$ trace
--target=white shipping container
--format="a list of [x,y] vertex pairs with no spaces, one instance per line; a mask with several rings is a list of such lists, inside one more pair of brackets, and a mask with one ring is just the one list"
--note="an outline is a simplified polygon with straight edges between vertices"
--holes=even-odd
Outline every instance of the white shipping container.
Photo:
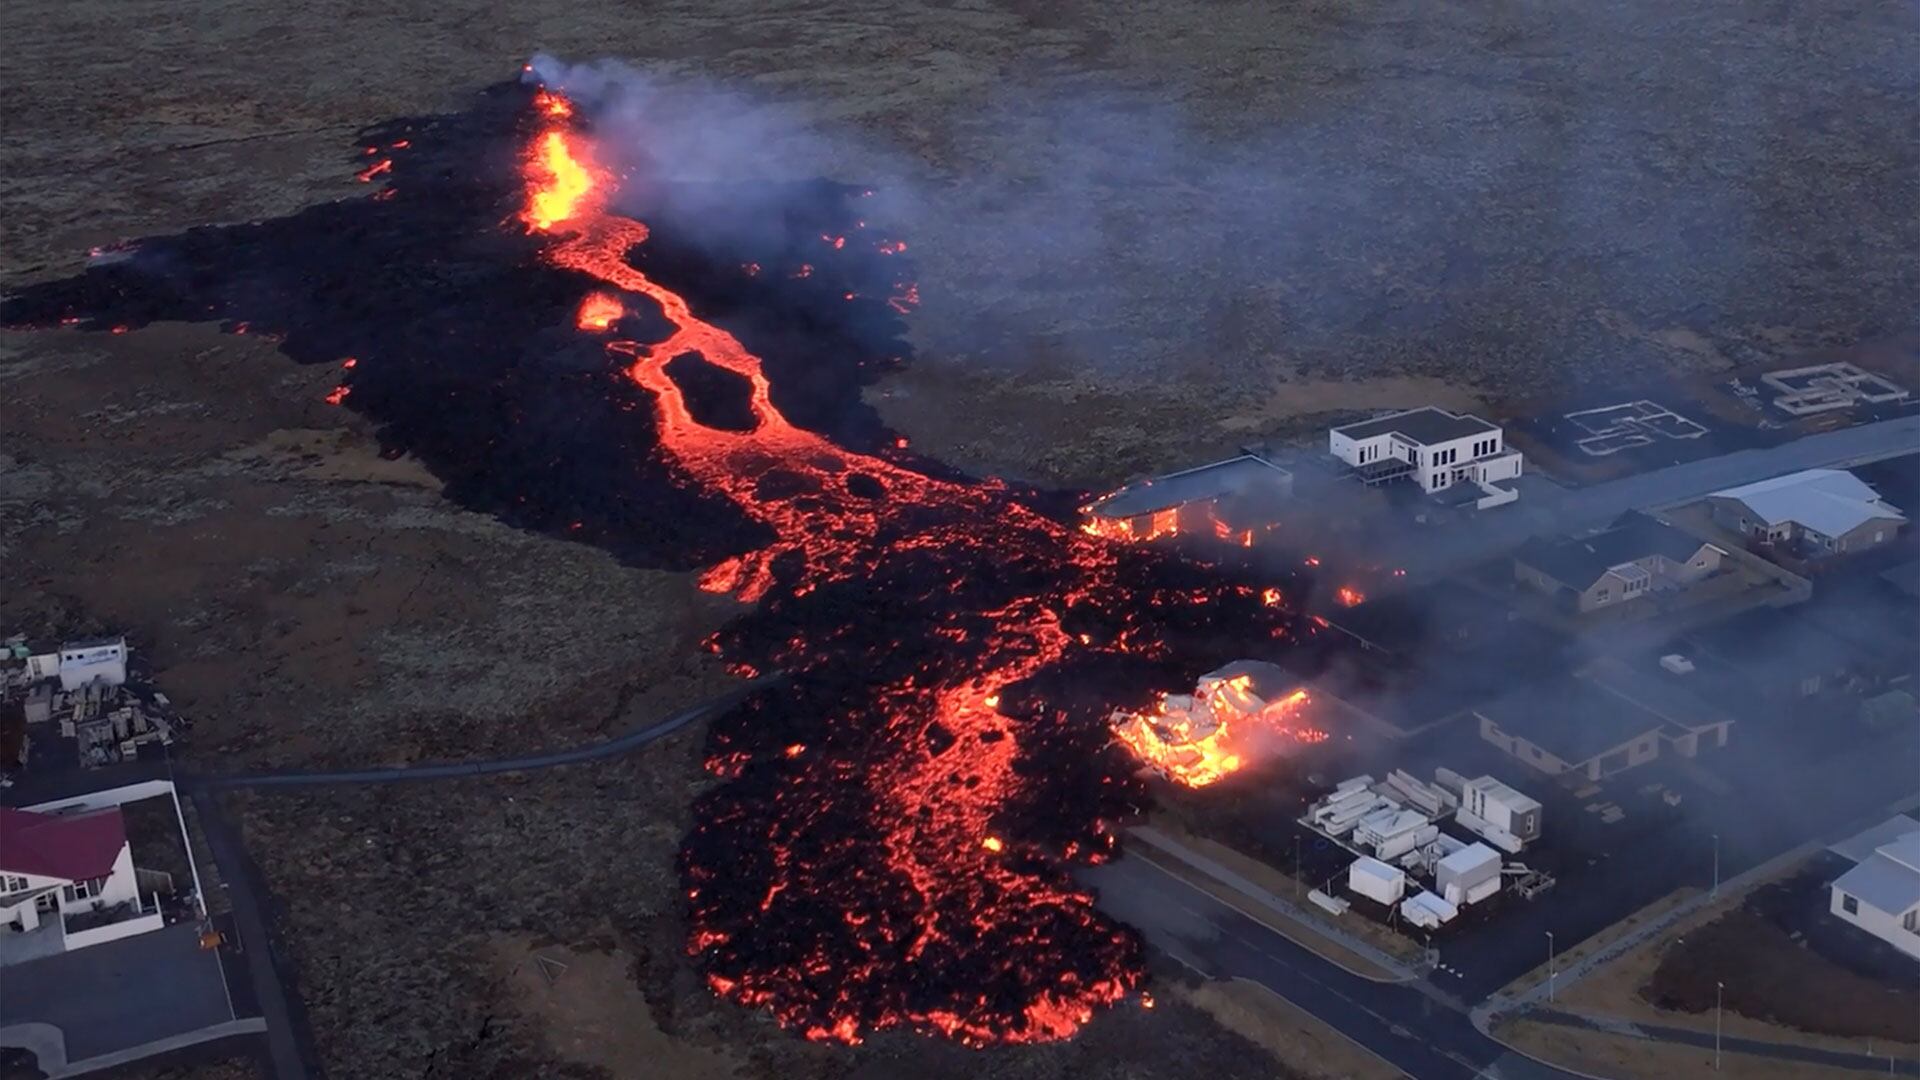
[[1499,853],[1485,843],[1475,843],[1449,855],[1436,864],[1435,877],[1437,890],[1453,899],[1449,887],[1457,884],[1463,896],[1487,880],[1497,880],[1500,873],[1501,861]]
[[1480,882],[1468,888],[1465,893],[1464,902],[1468,904],[1477,903],[1489,898],[1498,893],[1501,887],[1501,879],[1496,875],[1494,878]]
[[1362,856],[1349,867],[1348,886],[1351,891],[1385,905],[1391,905],[1399,901],[1405,893],[1406,875],[1400,870],[1376,859]]

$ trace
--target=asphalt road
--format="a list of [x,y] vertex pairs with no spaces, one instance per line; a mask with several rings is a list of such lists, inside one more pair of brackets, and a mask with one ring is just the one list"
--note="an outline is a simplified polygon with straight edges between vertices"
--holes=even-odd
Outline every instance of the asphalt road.
[[1142,931],[1150,942],[1188,966],[1210,976],[1246,978],[1264,985],[1402,1071],[1421,1080],[1569,1080],[1577,1076],[1515,1054],[1478,1031],[1460,1003],[1425,983],[1381,984],[1352,975],[1201,890],[1143,860],[1126,858],[1084,871],[1081,878],[1098,891],[1101,909]]

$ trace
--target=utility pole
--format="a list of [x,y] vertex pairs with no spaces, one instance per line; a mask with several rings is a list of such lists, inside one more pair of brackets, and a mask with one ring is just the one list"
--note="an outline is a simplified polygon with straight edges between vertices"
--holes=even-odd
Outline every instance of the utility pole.
[[1550,1003],[1554,1001],[1556,972],[1555,965],[1555,941],[1553,932],[1549,931],[1545,933],[1548,945],[1548,999]]
[[1721,1070],[1721,1055],[1722,1007],[1724,983],[1716,981],[1715,1035],[1715,1049],[1714,1068],[1716,1072]]

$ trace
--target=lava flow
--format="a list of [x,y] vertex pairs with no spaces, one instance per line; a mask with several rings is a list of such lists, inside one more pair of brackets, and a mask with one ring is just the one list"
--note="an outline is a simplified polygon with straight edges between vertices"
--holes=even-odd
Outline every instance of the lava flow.
[[[369,198],[330,200],[286,216],[139,239],[66,279],[37,282],[0,298],[0,326],[120,333],[165,321],[219,322],[274,342],[292,360],[330,370],[312,393],[369,419],[385,452],[422,461],[457,505],[658,570],[699,570],[705,588],[741,600],[736,615],[705,643],[736,673],[785,676],[708,720],[705,764],[716,780],[696,800],[679,858],[691,962],[714,990],[811,1038],[852,1042],[890,1027],[940,1034],[971,1044],[1062,1039],[1142,983],[1139,939],[1099,913],[1070,870],[1113,855],[1122,823],[1142,812],[1149,796],[1107,716],[1295,632],[1301,578],[1085,534],[1074,523],[1075,496],[963,476],[914,452],[863,403],[861,389],[909,357],[902,318],[918,300],[906,244],[864,234],[868,191],[829,183],[694,183],[634,169],[643,181],[616,193],[622,149],[594,129],[596,103],[516,84],[488,88],[463,112],[396,119],[357,138],[351,169],[367,167],[366,146],[398,150]],[[675,964],[653,957],[646,977],[664,986]],[[706,207],[741,217],[715,229]]]
[[[546,258],[655,305],[671,329],[662,340],[609,343],[654,402],[660,448],[693,483],[724,495],[772,536],[771,543],[713,566],[702,586],[768,605],[773,615],[815,592],[885,597],[880,605],[845,610],[860,625],[796,626],[768,659],[796,677],[797,695],[759,710],[807,716],[805,739],[790,737],[796,718],[765,716],[768,749],[729,751],[723,734],[710,767],[737,782],[704,802],[682,861],[694,923],[689,947],[718,993],[762,1007],[814,1038],[855,1041],[867,1030],[907,1024],[975,1043],[1063,1038],[1137,985],[1141,975],[1136,939],[1104,919],[1061,868],[1061,855],[1103,856],[1114,844],[1106,817],[1123,782],[1109,774],[1064,806],[1034,807],[1027,758],[1069,720],[1061,710],[1029,696],[1018,715],[1002,710],[1001,697],[1094,641],[1068,625],[1178,601],[1123,585],[1116,549],[1028,506],[1003,484],[937,479],[895,461],[853,452],[788,421],[760,358],[629,261],[650,236],[646,225],[608,210],[609,191],[570,186],[599,172],[579,131],[551,125],[535,136],[524,221],[557,237]],[[749,421],[735,430],[699,420],[672,368],[690,354],[744,383]],[[835,653],[870,651],[876,672],[905,645],[888,631],[935,643],[914,666],[867,687],[808,692],[803,674],[845,664]],[[1150,619],[1099,630],[1102,647],[1143,656],[1165,651]],[[1022,830],[1009,817],[1064,810],[1067,820]],[[1239,589],[1247,608],[1263,610],[1250,587]],[[1097,754],[1086,724],[1073,737]]]

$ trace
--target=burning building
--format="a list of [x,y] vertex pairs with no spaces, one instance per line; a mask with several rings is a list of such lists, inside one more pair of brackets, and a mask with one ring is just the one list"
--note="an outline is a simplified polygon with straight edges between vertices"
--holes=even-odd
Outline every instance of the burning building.
[[1201,676],[1192,694],[1161,694],[1148,710],[1116,710],[1110,718],[1116,738],[1152,770],[1170,780],[1193,787],[1208,786],[1243,768],[1256,756],[1290,746],[1324,741],[1328,734],[1301,719],[1310,697],[1294,677],[1273,664],[1243,659]]
[[1238,457],[1130,484],[1084,507],[1084,530],[1094,535],[1117,540],[1146,541],[1174,535],[1209,535],[1250,547],[1256,535],[1277,521],[1293,491],[1293,475],[1250,447]]

